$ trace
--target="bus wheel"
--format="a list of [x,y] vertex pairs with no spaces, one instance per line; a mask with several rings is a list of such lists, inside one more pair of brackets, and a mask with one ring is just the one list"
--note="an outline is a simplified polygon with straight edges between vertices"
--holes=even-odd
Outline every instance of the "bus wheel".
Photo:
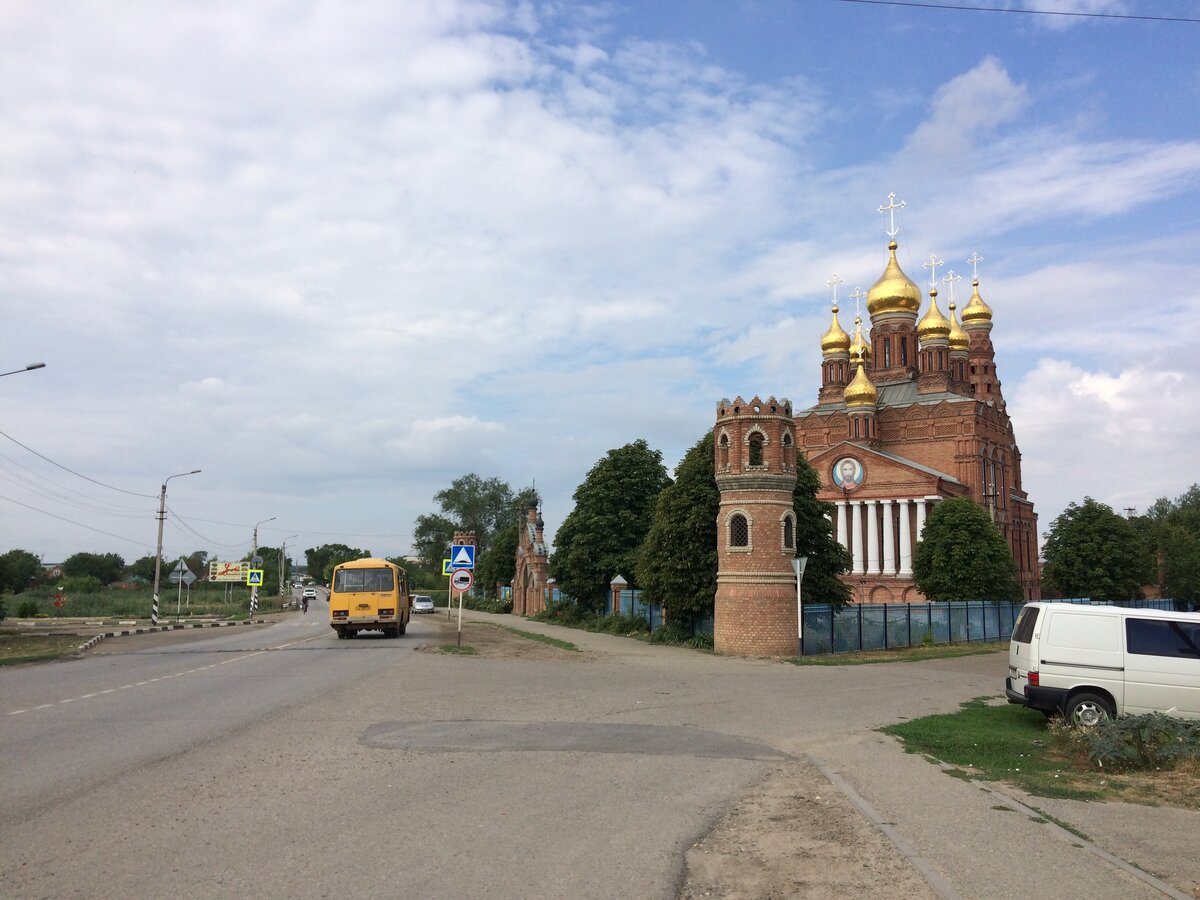
[[398,637],[406,633],[406,629],[407,623],[403,622],[397,626],[395,636]]

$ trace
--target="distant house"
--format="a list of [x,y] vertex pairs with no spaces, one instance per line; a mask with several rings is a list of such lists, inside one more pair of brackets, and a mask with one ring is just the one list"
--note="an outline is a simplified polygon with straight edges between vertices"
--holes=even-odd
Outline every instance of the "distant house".
[[42,565],[44,572],[44,578],[48,580],[55,580],[63,577],[64,573],[61,563],[50,564],[44,562]]

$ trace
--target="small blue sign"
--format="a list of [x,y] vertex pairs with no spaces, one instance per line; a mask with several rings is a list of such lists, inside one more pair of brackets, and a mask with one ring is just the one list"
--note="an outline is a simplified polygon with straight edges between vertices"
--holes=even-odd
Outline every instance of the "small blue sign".
[[473,569],[475,566],[475,545],[460,545],[451,547],[451,569]]

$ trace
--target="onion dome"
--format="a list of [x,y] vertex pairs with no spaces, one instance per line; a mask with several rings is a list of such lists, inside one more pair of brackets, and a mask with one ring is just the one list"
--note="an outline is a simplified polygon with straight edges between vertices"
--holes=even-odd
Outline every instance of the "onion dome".
[[835,354],[848,352],[851,344],[851,337],[841,328],[838,316],[839,309],[835,302],[832,308],[832,323],[829,329],[823,336],[821,340],[821,349],[824,356],[830,356]]
[[844,390],[844,399],[847,409],[875,408],[878,402],[878,390],[867,375],[865,367],[859,364],[854,377]]
[[937,288],[930,290],[930,305],[928,310],[917,325],[917,333],[922,345],[929,341],[948,340],[951,328],[950,322],[941,313],[937,304]]
[[854,338],[849,347],[850,361],[852,365],[870,364],[871,359],[871,344],[864,339],[862,332],[862,321],[861,316],[856,316],[855,321],[856,329]]
[[867,307],[870,316],[874,321],[878,316],[892,313],[903,313],[915,316],[919,310],[922,298],[920,288],[905,275],[897,262],[896,255],[897,244],[893,239],[889,244],[890,257],[884,272],[868,292]]
[[969,348],[969,336],[959,323],[956,312],[956,304],[952,301],[949,305],[950,317],[949,346],[951,353],[960,352],[966,353]]
[[983,300],[979,292],[979,281],[975,278],[971,296],[968,303],[962,311],[962,318],[963,324],[968,330],[973,326],[991,325],[993,311]]

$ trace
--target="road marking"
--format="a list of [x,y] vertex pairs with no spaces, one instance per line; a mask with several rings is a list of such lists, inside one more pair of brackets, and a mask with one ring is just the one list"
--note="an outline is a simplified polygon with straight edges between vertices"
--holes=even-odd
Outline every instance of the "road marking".
[[[58,705],[65,704],[139,686],[143,686],[165,680],[199,672],[262,655],[268,653],[329,636],[327,632],[309,637],[287,642],[278,646],[266,648],[204,666],[165,675],[141,681],[57,701]],[[55,705],[56,703],[46,703],[32,707],[8,711],[6,715],[17,715],[32,711],[47,709]]]

